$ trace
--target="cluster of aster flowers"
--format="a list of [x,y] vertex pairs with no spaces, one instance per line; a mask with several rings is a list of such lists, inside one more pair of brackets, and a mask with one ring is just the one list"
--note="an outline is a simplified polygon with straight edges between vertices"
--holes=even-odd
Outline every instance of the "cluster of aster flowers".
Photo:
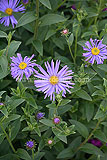
[[[47,71],[44,70],[40,65],[36,64],[36,60],[31,61],[34,56],[33,54],[29,59],[27,56],[23,59],[20,53],[17,53],[17,57],[11,57],[12,62],[11,65],[11,74],[14,79],[21,81],[24,75],[24,73],[27,79],[28,80],[30,76],[34,73],[34,75],[36,78],[34,81],[34,83],[37,89],[37,91],[41,91],[45,93],[45,98],[48,97],[50,97],[51,100],[55,100],[55,93],[59,94],[62,90],[63,91],[62,95],[64,98],[67,90],[70,94],[71,93],[69,89],[72,88],[73,88],[74,83],[71,82],[73,72],[71,71],[73,70],[68,70],[67,64],[66,66],[65,66],[60,70],[59,71],[60,61],[58,60],[57,59],[56,63],[55,65],[53,59],[50,66],[49,62],[45,62],[45,66]],[[38,68],[41,73],[34,69],[35,66],[38,67]],[[37,117],[39,117],[44,116],[39,113],[38,112]]]
[[[51,63],[50,65],[48,61],[44,63],[46,68],[46,70],[42,68],[42,66],[38,64],[36,64],[36,60],[31,61],[34,57],[34,53],[29,59],[27,56],[23,59],[20,53],[17,53],[17,57],[11,57],[12,62],[11,65],[11,74],[14,79],[21,81],[24,75],[24,73],[27,79],[28,80],[31,75],[34,74],[35,77],[34,84],[37,89],[36,90],[45,94],[45,97],[43,98],[50,97],[50,100],[55,100],[55,93],[58,94],[62,93],[62,96],[65,97],[66,93],[67,92],[71,93],[70,89],[74,87],[72,86],[75,85],[72,81],[71,83],[72,77],[72,75],[73,73],[71,69],[70,71],[66,64],[62,69],[59,70],[60,64],[60,60],[56,60],[56,65],[52,59]],[[88,40],[83,47],[83,51],[84,50],[88,52],[84,53],[83,52],[83,56],[87,58],[86,59],[85,61],[87,61],[92,64],[94,64],[96,61],[97,63],[98,64],[103,64],[104,60],[107,59],[107,49],[106,45],[103,44],[101,39],[100,41],[96,39],[94,41],[91,37],[90,42]],[[39,70],[38,72],[34,67],[36,66]]]

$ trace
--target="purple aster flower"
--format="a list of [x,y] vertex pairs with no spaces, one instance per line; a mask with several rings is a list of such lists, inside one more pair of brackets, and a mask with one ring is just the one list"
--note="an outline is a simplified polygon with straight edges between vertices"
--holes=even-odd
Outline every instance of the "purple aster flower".
[[22,0],[22,1],[25,5],[29,3],[29,0]]
[[33,149],[35,146],[35,142],[31,140],[30,140],[26,142],[26,148],[29,149]]
[[106,45],[102,44],[102,40],[97,40],[96,38],[93,42],[92,38],[90,39],[91,45],[88,40],[85,44],[86,46],[85,48],[83,45],[83,50],[88,51],[85,53],[83,53],[83,56],[88,57],[85,61],[89,61],[88,62],[93,64],[95,60],[96,62],[97,60],[97,64],[103,64],[104,59],[107,59],[107,52]]
[[4,104],[2,103],[0,103],[0,106],[4,106]]
[[107,11],[107,8],[105,8],[101,11]]
[[60,119],[59,117],[55,117],[53,120],[54,124],[59,124],[61,120]]
[[90,139],[87,141],[97,147],[101,147],[103,144],[102,143],[99,139],[96,138]]
[[55,67],[54,64],[53,59],[51,62],[51,67],[49,63],[50,62],[45,62],[45,67],[46,65],[47,72],[39,65],[38,67],[40,70],[42,74],[41,74],[37,72],[36,73],[35,77],[39,78],[39,79],[34,81],[35,86],[38,88],[37,91],[41,91],[45,93],[46,94],[45,97],[46,99],[47,96],[50,97],[50,100],[55,100],[55,96],[54,92],[56,92],[58,94],[62,91],[63,91],[62,95],[64,98],[67,90],[70,94],[71,93],[69,89],[67,88],[74,88],[71,86],[75,84],[70,81],[72,78],[71,74],[73,73],[72,70],[68,70],[68,69],[67,65],[63,67],[60,71],[58,71],[59,69],[60,61],[57,60],[56,63]]
[[28,80],[31,75],[32,74],[34,74],[32,73],[37,71],[32,67],[37,66],[37,64],[35,62],[36,60],[31,61],[31,60],[34,56],[34,53],[29,59],[26,55],[23,61],[22,57],[20,53],[17,53],[17,57],[9,57],[12,59],[11,68],[11,74],[14,79],[16,78],[16,82],[17,80],[21,81],[23,77],[24,72],[27,79]]
[[74,10],[76,10],[76,6],[74,5],[73,5],[70,7]]
[[18,6],[18,5],[20,1],[21,0],[1,0],[0,3],[0,11],[5,12],[8,16],[1,18],[0,21],[1,25],[3,22],[5,26],[9,26],[10,22],[11,22],[14,29],[14,25],[16,25],[18,23],[14,16],[13,17],[13,12],[22,12],[23,13],[25,9],[25,8],[22,4]]
[[39,112],[39,114],[38,112],[36,116],[39,121],[41,119],[44,118],[45,113]]

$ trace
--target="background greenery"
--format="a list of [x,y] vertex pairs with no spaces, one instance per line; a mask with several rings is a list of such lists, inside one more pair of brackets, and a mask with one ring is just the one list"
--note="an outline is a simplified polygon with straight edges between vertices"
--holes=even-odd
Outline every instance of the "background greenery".
[[[26,150],[25,144],[29,139],[33,139],[36,143],[34,159],[37,160],[53,160],[57,159],[72,160],[107,160],[107,145],[106,147],[107,139],[107,66],[106,61],[101,65],[94,64],[93,66],[86,64],[82,55],[83,51],[82,46],[86,44],[84,43],[91,38],[101,40],[103,37],[103,43],[107,45],[107,11],[102,10],[107,7],[106,0],[49,0],[34,0],[25,5],[26,11],[24,14],[16,13],[14,15],[18,21],[18,23],[14,29],[10,26],[6,27],[0,24],[0,99],[6,105],[0,108],[0,160],[15,160],[17,159],[32,160],[32,152]],[[63,67],[66,63],[74,73],[74,79],[75,85],[73,89],[71,89],[72,94],[67,94],[66,98],[61,101],[58,108],[58,115],[62,118],[62,123],[59,130],[53,123],[52,120],[54,111],[57,107],[55,102],[53,103],[48,99],[44,100],[44,94],[37,92],[32,80],[16,83],[16,81],[12,79],[10,72],[10,57],[17,54],[15,53],[21,53],[23,57],[27,55],[28,57],[35,53],[35,58],[39,64],[44,67],[43,62],[53,59],[55,60],[59,59]],[[91,138],[97,138],[102,141],[103,145],[101,149],[87,142]],[[45,113],[45,118],[38,122],[36,119],[36,114],[40,111]],[[69,37],[62,36],[61,31],[66,28],[70,31]],[[51,149],[47,144],[47,138],[53,138],[54,144]],[[75,5],[76,10],[72,9],[72,5]],[[71,53],[74,57],[74,61],[72,58]]]

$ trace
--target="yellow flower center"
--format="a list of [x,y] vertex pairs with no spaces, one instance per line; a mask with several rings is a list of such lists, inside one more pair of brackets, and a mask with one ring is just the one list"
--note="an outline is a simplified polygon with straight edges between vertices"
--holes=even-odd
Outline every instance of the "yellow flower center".
[[13,9],[9,8],[8,7],[5,11],[8,15],[12,15]]
[[25,62],[21,62],[19,65],[19,68],[23,70],[24,69],[28,66],[27,65]]
[[93,55],[98,55],[100,52],[101,51],[97,48],[92,48],[91,52],[92,52]]
[[53,75],[53,77],[52,75],[49,79],[49,82],[53,85],[57,84],[59,80],[58,77]]

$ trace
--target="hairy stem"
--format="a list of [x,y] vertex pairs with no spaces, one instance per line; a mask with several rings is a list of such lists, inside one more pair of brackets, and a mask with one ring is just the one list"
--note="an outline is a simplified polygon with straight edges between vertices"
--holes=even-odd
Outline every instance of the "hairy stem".
[[70,45],[68,43],[69,50],[72,58],[74,62],[75,65],[75,59],[72,52]]
[[100,124],[101,120],[100,118],[97,123],[95,128],[94,128],[90,134],[80,145],[76,150],[76,152],[89,140],[93,135],[93,134],[96,130]]
[[37,39],[38,30],[39,20],[39,0],[36,0],[36,15],[37,17],[35,25],[34,38],[35,39]]
[[6,137],[8,142],[9,142],[10,145],[14,153],[16,153],[16,151],[10,139],[3,126],[1,122],[0,121],[0,126]]
[[75,40],[75,52],[74,57],[76,62],[76,56],[77,50],[77,46],[78,34],[79,29],[80,25],[79,24],[76,31]]
[[33,160],[34,160],[34,149],[32,149],[32,156]]

